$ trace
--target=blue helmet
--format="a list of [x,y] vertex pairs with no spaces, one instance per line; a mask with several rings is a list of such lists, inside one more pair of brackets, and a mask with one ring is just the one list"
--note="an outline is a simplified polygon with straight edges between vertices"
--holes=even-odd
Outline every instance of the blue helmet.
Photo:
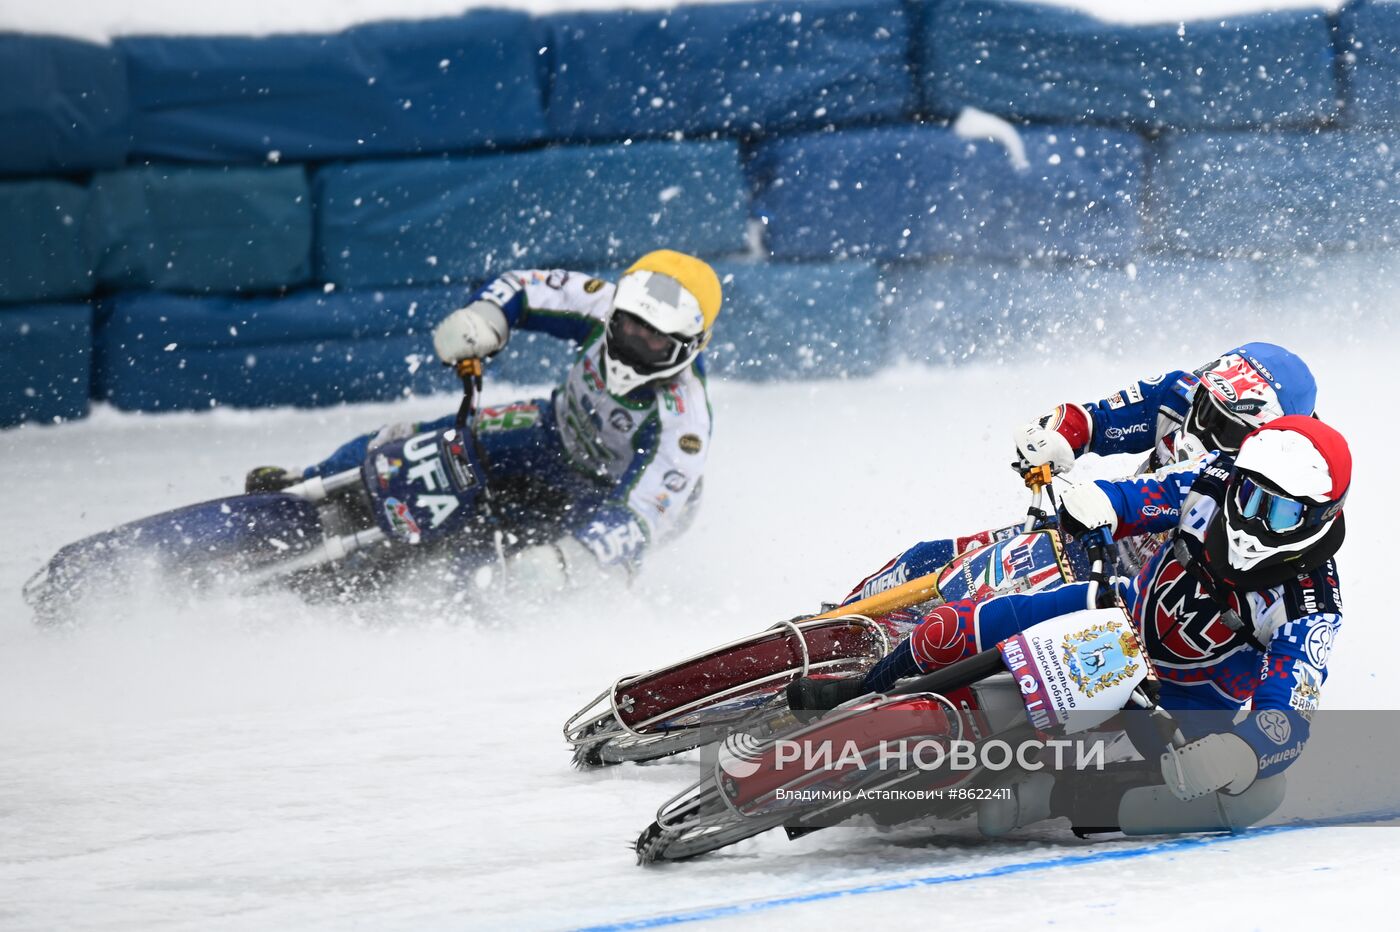
[[1219,450],[1236,453],[1246,435],[1267,423],[1285,415],[1313,415],[1315,406],[1316,382],[1307,365],[1295,354],[1275,344],[1252,342],[1232,349],[1196,371],[1198,381],[1184,426],[1184,445],[1195,453]]

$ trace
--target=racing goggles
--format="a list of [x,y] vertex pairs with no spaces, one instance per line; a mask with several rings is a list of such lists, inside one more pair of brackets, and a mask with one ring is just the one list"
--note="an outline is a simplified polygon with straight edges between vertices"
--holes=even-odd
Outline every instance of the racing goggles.
[[1224,408],[1211,392],[1203,384],[1198,386],[1187,423],[1187,431],[1199,439],[1206,450],[1220,450],[1231,453],[1238,452],[1244,439],[1254,428],[1238,419]]
[[1242,517],[1246,520],[1259,520],[1272,532],[1285,533],[1303,526],[1309,511],[1308,504],[1272,491],[1247,476],[1242,476],[1237,490],[1237,503]]
[[1345,495],[1341,499],[1324,504],[1312,503],[1292,498],[1266,486],[1249,475],[1241,473],[1235,498],[1241,517],[1246,521],[1257,521],[1274,534],[1287,534],[1301,528],[1315,528],[1331,520],[1341,511]]
[[609,319],[607,334],[607,350],[613,358],[642,374],[657,373],[682,363],[689,358],[700,337],[682,338],[662,332],[631,312],[616,308]]

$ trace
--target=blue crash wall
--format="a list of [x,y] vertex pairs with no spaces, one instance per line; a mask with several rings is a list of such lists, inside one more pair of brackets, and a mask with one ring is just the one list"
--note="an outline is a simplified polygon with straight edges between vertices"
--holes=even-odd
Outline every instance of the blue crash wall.
[[[206,298],[140,293],[118,295],[99,303],[95,396],[125,408],[148,410],[200,409],[216,405],[253,406],[387,400],[411,392],[452,390],[453,379],[431,354],[431,326],[470,296],[471,287],[445,286],[347,292],[303,291],[279,298]],[[764,379],[870,372],[884,362],[884,341],[879,319],[879,273],[872,263],[848,263],[812,268],[768,263],[716,263],[730,306],[717,326],[709,355],[712,373]],[[570,356],[567,346],[553,339],[519,330],[492,363],[492,378],[528,384],[551,383]],[[793,324],[801,326],[802,338],[794,338]]]
[[213,162],[264,162],[271,157],[292,160],[362,157],[520,144],[546,135],[538,52],[544,44],[542,29],[525,14],[484,10],[447,21],[374,23],[335,34],[254,38],[145,37],[122,40],[117,45],[129,60],[133,153],[142,158]]
[[911,12],[900,0],[799,0],[792,2],[691,7],[662,11],[628,11],[563,14],[545,19],[555,60],[548,112],[552,135],[568,139],[615,139],[676,133],[742,133],[802,130],[863,121],[908,119],[917,105],[910,64]]
[[1142,128],[1205,129],[1318,124],[1337,115],[1337,94],[1330,23],[1322,10],[1291,10],[1227,19],[1154,26],[1113,25],[1063,8],[988,0],[949,0],[931,5],[923,30],[921,73],[926,110],[954,116],[964,105],[1019,118],[1053,122],[1078,121]]
[[0,303],[82,298],[93,291],[93,256],[82,235],[90,194],[86,188],[63,180],[46,180],[26,182],[0,182],[0,288]]
[[142,288],[202,293],[274,290],[308,281],[312,271],[312,207],[309,186],[301,167],[265,169],[217,169],[160,167],[100,173],[92,181],[87,230],[96,257],[95,274],[98,285],[111,289]]
[[125,57],[116,49],[66,39],[0,33],[0,175],[74,172],[121,165],[128,154],[130,138],[130,108]]
[[0,309],[0,428],[26,422],[49,423],[81,417],[87,413],[92,371],[93,322],[91,308],[84,304],[72,305],[49,304],[35,307],[11,307]]
[[1344,133],[1252,133],[1236,132],[1179,136],[1162,142],[1152,173],[1153,193],[1149,215],[1157,245],[1163,249],[1202,255],[1292,254],[1400,246],[1400,130]]
[[1400,3],[1390,2],[1351,3],[1341,11],[1339,19],[1340,44],[1346,64],[1347,121],[1357,126],[1394,126],[1400,123],[1400,95],[1395,91],[1400,85]]
[[681,244],[694,253],[711,257],[743,250],[748,201],[736,144],[726,141],[682,144],[657,142],[627,146],[563,147],[518,154],[456,159],[377,161],[327,167],[317,172],[318,272],[323,280],[345,286],[383,286],[476,278],[520,267],[620,265],[648,250]]
[[1144,148],[1141,138],[1127,132],[1068,127],[1027,127],[1020,133],[1027,165],[1019,167],[1008,150],[993,140],[966,140],[948,129],[935,127],[892,127],[784,138],[759,145],[753,163],[756,214],[766,222],[768,249],[779,258],[816,260],[845,255],[891,260],[956,256],[1015,260],[1027,257],[1122,262],[1136,253],[1140,239],[1138,212],[1142,199]]
[[[260,37],[128,37],[107,45],[0,33],[0,424],[81,416],[91,395],[128,408],[165,410],[216,405],[325,404],[451,387],[427,355],[429,328],[491,274],[522,265],[608,271],[659,245],[686,249],[717,264],[727,300],[708,354],[712,373],[742,379],[867,374],[894,357],[950,361],[1003,352],[1028,332],[1129,335],[1165,313],[1196,321],[1204,308],[1376,307],[1375,288],[1400,288],[1389,250],[1400,242],[1400,3],[1358,0],[1333,13],[1304,9],[1158,26],[1116,25],[1050,6],[1006,0],[786,0],[547,16],[484,9],[430,22],[378,22],[331,34]],[[492,365],[498,378],[541,384],[568,358],[557,341],[520,334]],[[1012,122],[1014,135],[989,124],[966,107]]]

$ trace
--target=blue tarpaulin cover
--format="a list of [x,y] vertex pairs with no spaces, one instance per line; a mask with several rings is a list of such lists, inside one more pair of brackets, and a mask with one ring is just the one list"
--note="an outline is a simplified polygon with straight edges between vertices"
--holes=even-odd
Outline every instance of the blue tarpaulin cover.
[[128,149],[130,112],[125,58],[114,48],[59,37],[0,33],[0,174],[72,173],[122,164]]
[[1023,127],[1020,133],[1028,165],[1018,168],[1006,147],[991,140],[968,140],[939,127],[896,127],[774,139],[758,148],[752,167],[757,189],[755,208],[766,224],[767,245],[778,259],[822,259],[838,256],[900,259],[956,256],[1007,259],[1058,257],[1117,262],[1130,258],[1139,246],[1144,144],[1136,134],[1079,127]]
[[98,174],[93,181],[86,233],[98,258],[97,275],[103,288],[151,288],[202,293],[275,290],[307,281],[311,270],[313,220],[309,185],[300,167],[226,169],[194,167],[148,167]]
[[552,134],[562,139],[615,139],[678,132],[689,134],[716,132],[738,134],[812,128],[869,120],[906,118],[914,113],[915,95],[909,68],[910,14],[900,0],[782,0],[778,2],[692,6],[673,9],[567,13],[546,18],[554,60],[548,115]]
[[1333,67],[1333,47],[1327,14],[1321,9],[1288,10],[1158,25],[1115,24],[1055,6],[1004,0],[932,0],[923,17],[921,76],[925,110],[950,116],[966,105],[1010,117],[1056,122],[1089,122],[1130,127],[1199,129],[1317,124],[1336,116],[1339,93]]
[[0,303],[46,301],[86,296],[93,291],[93,257],[83,237],[89,194],[84,187],[62,180],[0,182]]
[[1335,131],[1264,134],[1245,132],[1182,135],[1169,138],[1161,147],[1151,172],[1150,224],[1157,247],[1200,255],[1233,255],[1309,253],[1349,249],[1377,249],[1400,244],[1400,137],[1393,133]]
[[448,19],[373,23],[333,34],[260,37],[136,37],[116,42],[130,60],[135,155],[159,159],[230,162],[298,160],[414,154],[517,144],[545,136],[540,49],[544,44],[541,26],[524,13],[484,9]]
[[1366,2],[1347,3],[1339,15],[1340,44],[1346,53],[1342,58],[1345,70],[1346,118],[1350,124],[1362,126],[1392,126],[1400,123],[1400,30],[1400,2]]
[[743,251],[747,224],[747,189],[733,142],[655,143],[616,146],[559,148],[489,157],[355,163],[324,168],[315,175],[318,224],[318,273],[324,280],[347,286],[384,286],[474,280],[514,268],[619,266],[655,248],[677,248],[703,257]]
[[45,423],[86,416],[88,405],[93,341],[91,308],[87,304],[51,305],[0,308],[0,428],[26,422]]

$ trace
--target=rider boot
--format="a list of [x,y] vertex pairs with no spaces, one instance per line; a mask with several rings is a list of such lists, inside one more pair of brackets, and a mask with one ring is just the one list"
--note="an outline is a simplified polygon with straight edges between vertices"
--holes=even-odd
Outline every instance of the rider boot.
[[1286,774],[1277,774],[1271,777],[1258,780],[1241,794],[1210,793],[1189,801],[1181,801],[1164,785],[1136,787],[1128,790],[1121,798],[1117,814],[1121,831],[1127,835],[1197,832],[1237,832],[1266,818],[1281,805],[1286,791]]
[[875,665],[866,675],[863,680],[865,692],[884,692],[892,688],[899,680],[926,672],[921,668],[914,655],[911,638],[900,643]]
[[260,466],[249,471],[245,478],[245,493],[260,493],[279,492],[301,481],[301,477],[293,472],[278,466]]
[[864,683],[864,676],[838,678],[834,677],[801,677],[791,682],[786,689],[789,708],[794,711],[822,711],[829,710],[869,692]]
[[1081,838],[1120,831],[1120,804],[1126,795],[1136,788],[1161,784],[1161,772],[1156,762],[1137,759],[1115,761],[1102,770],[1063,771],[1054,788],[1051,808],[1054,815],[1069,818],[1075,835]]
[[978,829],[985,837],[998,837],[1020,828],[1052,817],[1051,799],[1056,779],[1048,773],[1037,772],[1009,786],[1009,796],[983,800],[978,805]]

